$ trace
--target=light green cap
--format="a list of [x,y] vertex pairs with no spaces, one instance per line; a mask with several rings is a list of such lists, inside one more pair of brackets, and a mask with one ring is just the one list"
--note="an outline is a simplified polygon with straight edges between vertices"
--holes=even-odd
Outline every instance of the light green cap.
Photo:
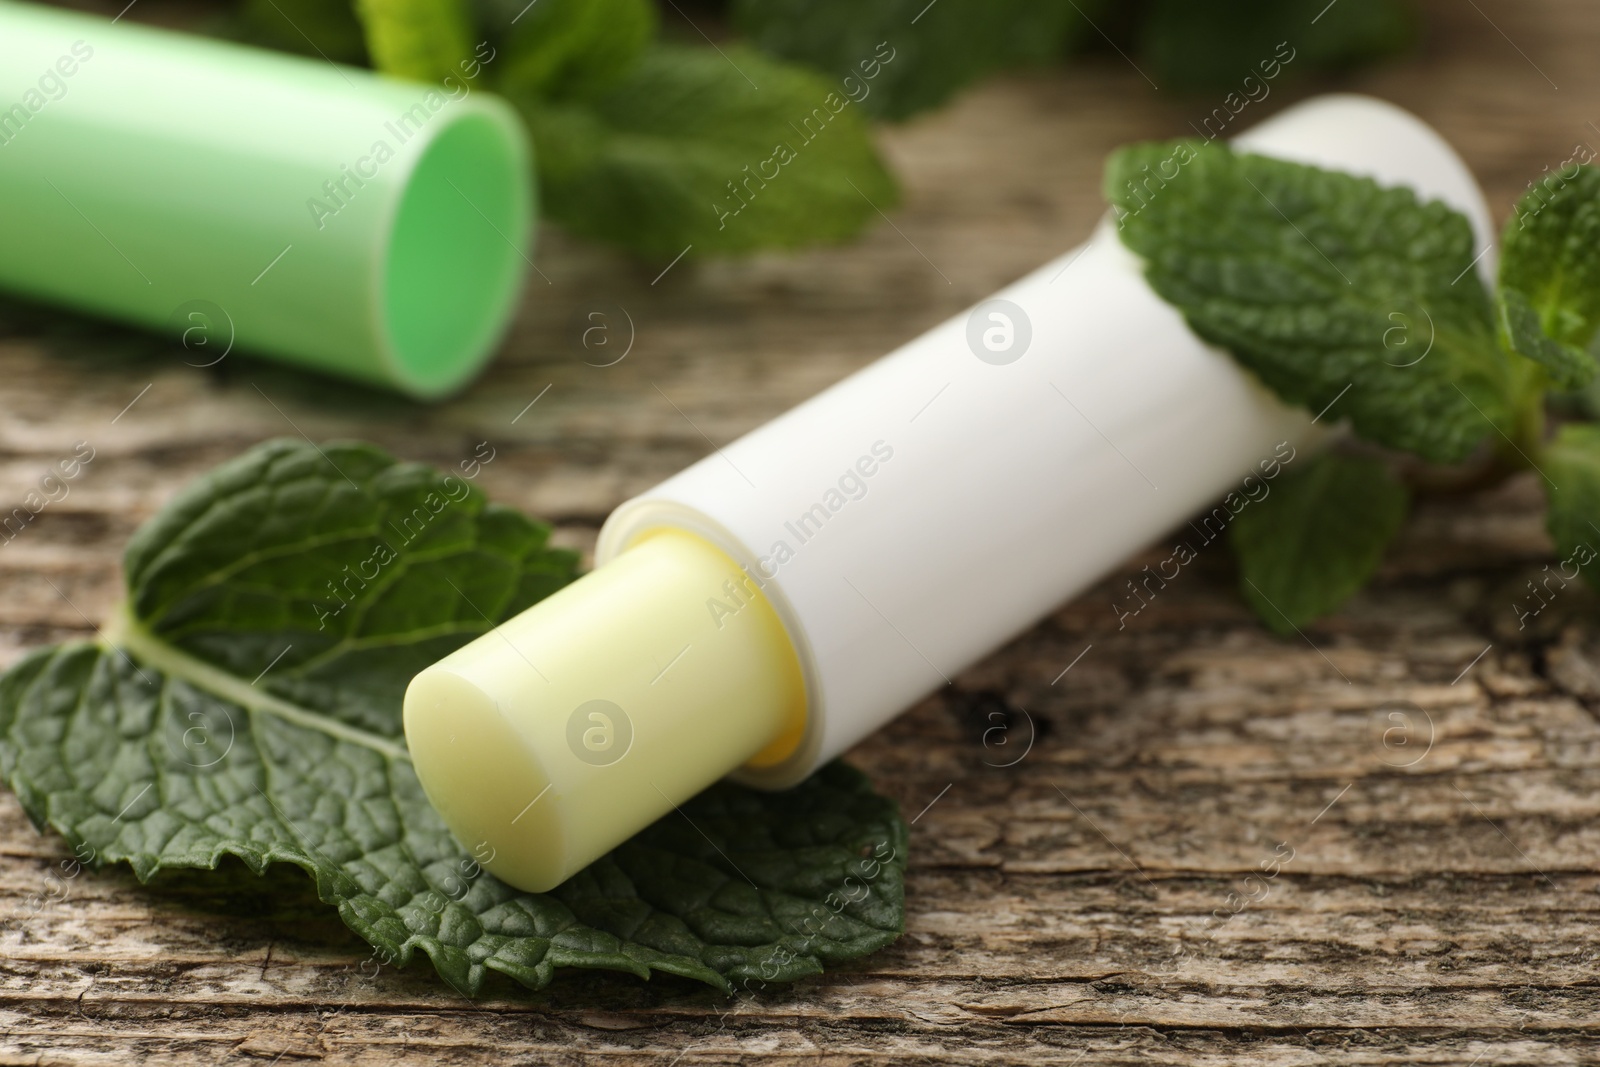
[[442,86],[395,80],[348,67],[34,5],[0,0],[0,197],[5,221],[0,243],[0,288],[170,332],[195,366],[210,363],[234,347],[427,398],[448,394],[472,379],[496,347],[517,304],[530,253],[533,212],[530,151],[518,116],[482,88],[487,50]]

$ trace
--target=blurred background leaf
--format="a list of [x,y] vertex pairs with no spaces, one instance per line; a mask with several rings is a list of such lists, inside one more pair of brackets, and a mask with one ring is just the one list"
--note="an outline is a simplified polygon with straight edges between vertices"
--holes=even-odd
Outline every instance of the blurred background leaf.
[[622,82],[656,35],[659,19],[651,0],[541,0],[529,6],[526,0],[481,0],[479,7],[485,28],[497,35],[507,53],[498,81],[506,94],[537,94],[553,99],[584,97]]
[[1410,44],[1419,24],[1408,0],[1151,0],[1119,5],[1102,0],[533,0],[241,0],[224,32],[263,46],[359,64],[422,80],[439,80],[476,46],[485,73],[481,84],[514,100],[534,137],[544,208],[550,220],[577,234],[608,242],[648,258],[746,252],[850,239],[899,199],[894,182],[872,142],[868,119],[901,120],[946,103],[959,91],[996,72],[1057,62],[1085,52],[1135,59],[1141,72],[1162,89],[1191,94],[1239,92],[1244,79],[1275,59],[1295,78],[1376,60]]
[[365,30],[367,48],[377,68],[391,74],[423,81],[439,81],[456,73],[459,64],[471,54],[471,40],[474,29],[472,18],[463,0],[355,0],[356,12]]
[[1294,51],[1290,69],[1296,74],[1349,68],[1405,49],[1416,36],[1416,20],[1408,4],[1393,0],[1224,0],[1154,0],[1137,32],[1138,54],[1148,62],[1149,73],[1162,88],[1183,92],[1236,89],[1247,75],[1257,74],[1259,62],[1273,57],[1281,42]]
[[542,188],[549,213],[573,232],[618,243],[648,256],[673,258],[693,244],[695,253],[739,252],[849,238],[876,212],[897,203],[896,185],[873,148],[863,116],[847,107],[837,112],[827,105],[834,88],[815,74],[732,45],[719,54],[710,49],[661,44],[652,47],[618,86],[584,99],[518,98],[539,149]]
[[244,0],[224,29],[226,35],[263,47],[363,66],[370,64],[362,26],[350,4],[325,0]]
[[1230,540],[1239,566],[1241,593],[1262,622],[1280,636],[1287,636],[1336,609],[1369,582],[1410,509],[1409,491],[1382,460],[1331,452],[1308,459],[1283,475],[1261,500],[1243,507],[1230,528]]
[[894,58],[872,82],[862,105],[874,115],[896,120],[944,103],[958,90],[986,74],[1009,67],[1039,64],[1057,58],[1080,40],[1104,0],[928,0],[732,0],[732,21],[756,46],[783,58],[809,64],[837,79],[863,78],[862,62],[872,60],[881,43],[894,50]]

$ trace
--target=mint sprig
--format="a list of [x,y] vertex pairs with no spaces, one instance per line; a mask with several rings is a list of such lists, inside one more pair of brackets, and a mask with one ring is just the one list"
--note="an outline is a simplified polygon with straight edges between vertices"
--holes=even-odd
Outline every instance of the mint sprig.
[[214,868],[231,855],[258,873],[275,862],[299,865],[382,963],[405,963],[420,951],[455,989],[475,996],[493,971],[539,989],[565,967],[683,975],[726,990],[741,982],[789,981],[887,945],[902,929],[906,829],[891,802],[875,794],[861,774],[837,763],[783,794],[718,784],[547,894],[519,892],[483,870],[486,854],[457,843],[429,804],[409,762],[401,722],[401,696],[413,673],[576,578],[576,556],[548,544],[549,528],[487,501],[470,481],[491,451],[447,474],[395,460],[369,445],[273,441],[258,447],[193,483],[135,535],[126,553],[127,604],[96,641],[39,649],[0,678],[0,772],[33,820],[105,862],[128,862],[142,880],[169,868]]
[[[1564,426],[1551,438],[1546,428],[1546,392],[1580,390],[1597,377],[1593,350],[1600,327],[1600,170],[1573,163],[1533,185],[1506,226],[1497,290],[1492,296],[1476,273],[1471,224],[1447,205],[1361,177],[1235,151],[1217,142],[1179,141],[1131,146],[1114,154],[1106,170],[1106,190],[1123,242],[1143,259],[1146,278],[1202,338],[1225,347],[1283,400],[1318,413],[1338,400],[1338,415],[1364,441],[1437,464],[1457,464],[1474,457],[1502,472],[1536,469],[1549,496],[1549,531],[1573,569],[1600,583],[1592,552],[1600,548],[1600,439],[1593,426]],[[1269,499],[1239,516],[1231,540],[1239,561],[1243,595],[1269,627],[1287,633],[1334,609],[1372,576],[1407,509],[1407,493],[1385,461],[1334,455],[1288,474]]]
[[662,5],[650,0],[243,0],[228,30],[236,37],[318,58],[365,64],[408,77],[503,93],[519,105],[535,138],[545,212],[564,227],[653,258],[744,252],[853,237],[898,200],[897,187],[871,141],[868,118],[903,119],[950,100],[957,91],[996,71],[1057,61],[1070,52],[1138,53],[1139,73],[1155,87],[1206,88],[1225,127],[1281,84],[1277,79],[1368,60],[1404,45],[1414,23],[1404,0],[1345,0],[1325,11],[1309,0],[1229,0],[1208,4],[1165,2],[1123,10],[1102,0],[736,0],[722,11]]

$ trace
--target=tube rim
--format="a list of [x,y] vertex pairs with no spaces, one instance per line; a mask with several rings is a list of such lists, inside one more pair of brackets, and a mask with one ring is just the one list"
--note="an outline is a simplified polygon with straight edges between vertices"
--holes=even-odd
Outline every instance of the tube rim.
[[670,500],[634,498],[614,511],[602,526],[595,550],[596,569],[657,531],[666,528],[682,530],[706,540],[728,555],[738,566],[766,581],[760,588],[782,622],[799,663],[805,699],[804,724],[801,736],[791,752],[778,762],[760,768],[745,764],[728,775],[732,780],[758,789],[775,790],[790,788],[805,780],[816,768],[823,741],[828,712],[814,653],[798,615],[778,581],[763,576],[755,555],[727,529],[703,513]]
[[[501,346],[513,323],[536,244],[537,188],[531,177],[534,160],[533,149],[519,118],[506,103],[497,98],[459,101],[446,121],[430,125],[407,160],[403,177],[392,185],[383,207],[370,277],[368,320],[379,375],[393,386],[420,400],[442,399],[459,391],[477,377]],[[512,233],[499,235],[510,245],[495,291],[480,317],[493,324],[483,329],[476,344],[463,343],[463,349],[431,371],[418,368],[416,358],[403,352],[392,319],[390,284],[395,270],[395,242],[407,201],[425,164],[443,138],[461,130],[465,124],[484,124],[499,135],[498,146],[505,154],[511,191]]]

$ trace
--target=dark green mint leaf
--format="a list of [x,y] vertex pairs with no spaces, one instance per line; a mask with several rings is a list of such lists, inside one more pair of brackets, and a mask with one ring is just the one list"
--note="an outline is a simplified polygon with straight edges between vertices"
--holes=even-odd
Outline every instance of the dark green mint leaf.
[[1229,534],[1239,564],[1242,594],[1263,622],[1276,633],[1287,634],[1336,609],[1371,578],[1408,512],[1409,494],[1382,462],[1328,453],[1270,484],[1270,495],[1239,512]]
[[1548,497],[1547,528],[1562,558],[1558,569],[1565,580],[1580,572],[1591,585],[1600,590],[1600,516],[1600,423],[1569,423],[1562,427],[1540,455],[1540,465],[1547,480]]
[[647,0],[542,0],[529,7],[524,0],[514,0],[504,5],[512,11],[506,22],[504,67],[498,81],[504,93],[529,94],[555,99],[589,96],[621,81],[656,35],[657,23],[656,8]]
[[472,23],[464,0],[354,0],[357,13],[364,27],[368,51],[377,69],[397,76],[435,83],[458,74],[459,65],[471,55]]
[[1338,411],[1366,439],[1441,462],[1461,461],[1487,435],[1511,424],[1515,375],[1496,338],[1488,295],[1473,269],[1473,237],[1468,220],[1439,201],[1421,203],[1409,189],[1382,187],[1369,179],[1232,151],[1219,143],[1175,142],[1136,145],[1117,152],[1108,165],[1105,185],[1125,244],[1144,259],[1147,279],[1163,298],[1176,305],[1200,337],[1227,348],[1284,400],[1318,412],[1341,395]]
[[640,253],[671,260],[692,245],[694,256],[846,239],[898,200],[895,185],[874,150],[861,111],[841,90],[808,71],[732,45],[720,50],[659,45],[649,48],[620,84],[592,98],[558,101],[512,96],[522,106],[540,153],[542,198],[551,216],[573,232],[618,243]]
[[1552,385],[1559,390],[1572,391],[1581,389],[1594,379],[1598,368],[1590,353],[1552,338],[1541,327],[1540,315],[1521,290],[1504,287],[1497,295],[1502,342],[1511,350],[1543,367]]
[[1555,342],[1578,349],[1587,349],[1600,329],[1600,169],[1578,163],[1576,156],[1557,171],[1541,178],[1519,202],[1503,233],[1499,282],[1501,290],[1519,292],[1537,314],[1538,327]]
[[383,962],[407,962],[419,949],[453,987],[471,996],[495,970],[538,989],[562,966],[680,974],[728,990],[735,982],[789,981],[890,943],[902,928],[906,828],[893,807],[850,768],[835,764],[792,791],[773,794],[717,785],[548,894],[523,893],[496,880],[452,837],[424,797],[405,750],[400,695],[414,672],[575,578],[576,556],[547,545],[548,528],[486,501],[470,481],[494,454],[486,445],[450,475],[395,460],[369,445],[277,441],[261,446],[193,483],[135,536],[127,551],[128,605],[98,644],[77,643],[39,650],[0,678],[0,771],[33,819],[108,862],[127,861],[142,880],[173,866],[211,868],[232,855],[258,873],[276,861],[297,864]]
[[1417,21],[1408,4],[1392,0],[1235,0],[1156,0],[1138,31],[1141,60],[1148,60],[1148,72],[1161,87],[1177,90],[1236,90],[1240,98],[1260,102],[1269,92],[1280,68],[1292,76],[1355,66],[1405,48],[1414,37]]
[[774,55],[811,65],[835,80],[834,88],[854,96],[870,114],[896,120],[942,103],[962,87],[988,73],[1007,66],[1040,62],[1058,56],[1089,28],[1084,13],[1092,17],[1106,5],[1100,0],[1025,0],[891,0],[733,0],[733,21],[759,47]]

